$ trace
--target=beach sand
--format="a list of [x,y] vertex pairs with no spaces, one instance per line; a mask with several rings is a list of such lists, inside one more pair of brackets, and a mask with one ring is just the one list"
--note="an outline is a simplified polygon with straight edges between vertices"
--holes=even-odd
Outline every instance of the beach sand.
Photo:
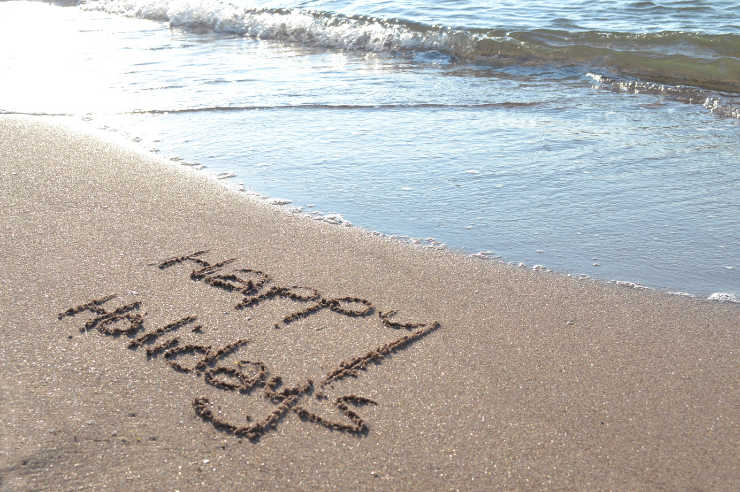
[[520,269],[437,250],[415,248],[348,228],[274,211],[206,178],[88,136],[27,119],[1,117],[0,122],[0,359],[0,487],[4,490],[55,489],[201,490],[286,489],[489,489],[736,490],[740,481],[738,408],[740,310],[737,305],[701,301]]

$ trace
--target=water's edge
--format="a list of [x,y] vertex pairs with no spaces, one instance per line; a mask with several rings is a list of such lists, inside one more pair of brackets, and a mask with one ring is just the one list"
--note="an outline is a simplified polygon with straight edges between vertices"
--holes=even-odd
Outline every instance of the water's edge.
[[37,119],[56,125],[62,125],[73,130],[121,147],[146,159],[156,161],[169,168],[179,172],[207,178],[237,199],[245,199],[254,204],[269,208],[274,212],[325,223],[335,227],[351,227],[369,236],[392,241],[416,249],[431,249],[445,252],[458,257],[478,261],[493,262],[513,268],[533,270],[536,274],[561,276],[587,282],[639,290],[651,291],[698,301],[709,301],[736,304],[740,307],[740,301],[734,292],[714,292],[705,298],[694,293],[661,288],[632,281],[594,277],[590,275],[552,269],[542,264],[528,264],[516,259],[504,258],[489,251],[472,252],[463,248],[457,248],[441,242],[432,237],[416,238],[400,233],[391,234],[373,230],[354,224],[347,220],[338,212],[324,212],[313,209],[312,205],[295,205],[290,198],[273,197],[251,189],[243,182],[232,180],[238,175],[231,171],[212,172],[203,165],[196,162],[190,162],[178,156],[165,157],[150,151],[141,146],[138,138],[123,134],[119,130],[108,127],[95,127],[89,121],[57,117],[46,115],[9,115],[13,117]]

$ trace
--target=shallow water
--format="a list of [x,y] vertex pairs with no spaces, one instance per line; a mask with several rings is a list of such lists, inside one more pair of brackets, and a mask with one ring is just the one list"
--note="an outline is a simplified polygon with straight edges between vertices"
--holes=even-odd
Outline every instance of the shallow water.
[[[232,172],[250,190],[288,200],[308,213],[337,213],[356,226],[411,238],[430,238],[464,252],[572,273],[706,296],[715,292],[740,293],[740,125],[735,113],[738,94],[699,84],[689,87],[666,86],[655,80],[635,78],[586,58],[566,63],[551,54],[517,62],[468,57],[418,38],[412,50],[391,45],[407,41],[403,29],[435,33],[432,23],[461,28],[471,36],[504,28],[520,37],[550,35],[572,45],[575,39],[604,40],[609,29],[625,54],[629,43],[642,56],[659,48],[670,55],[730,62],[724,85],[738,83],[731,70],[738,57],[725,54],[737,42],[738,7],[732,2],[603,2],[577,9],[550,2],[500,2],[496,9],[469,2],[375,2],[303,2],[303,8],[321,9],[320,22],[296,31],[296,23],[316,15],[305,10],[269,11],[228,16],[211,2],[129,2],[91,2],[85,9],[24,2],[0,2],[0,43],[7,48],[0,56],[0,112],[50,115],[88,122],[134,139],[145,149],[206,166],[203,173]],[[390,48],[377,47],[355,24],[362,21],[367,29],[391,29]],[[658,44],[659,33],[673,29],[699,33],[696,43],[662,34],[672,41]],[[136,19],[97,10],[122,11],[124,4],[141,10],[125,12],[158,19],[166,14],[171,22]],[[272,26],[287,15],[293,23],[264,35],[252,31]],[[145,11],[147,5],[170,10]]]

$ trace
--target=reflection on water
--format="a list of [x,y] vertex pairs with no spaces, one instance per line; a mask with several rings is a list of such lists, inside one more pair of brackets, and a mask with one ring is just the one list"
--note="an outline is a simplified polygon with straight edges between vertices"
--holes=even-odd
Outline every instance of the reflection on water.
[[[205,165],[205,173],[234,172],[233,180],[266,195],[288,199],[308,212],[339,213],[353,224],[381,232],[435,240],[468,253],[491,251],[486,256],[606,279],[618,279],[706,296],[713,292],[740,292],[740,184],[738,121],[712,115],[703,108],[651,94],[623,94],[593,87],[594,81],[580,66],[496,67],[452,64],[450,58],[436,53],[396,55],[307,48],[231,36],[170,30],[163,24],[53,6],[12,2],[0,4],[0,44],[18,47],[0,55],[0,111],[71,115],[136,139],[146,149]],[[46,35],[27,29],[35,21]]]

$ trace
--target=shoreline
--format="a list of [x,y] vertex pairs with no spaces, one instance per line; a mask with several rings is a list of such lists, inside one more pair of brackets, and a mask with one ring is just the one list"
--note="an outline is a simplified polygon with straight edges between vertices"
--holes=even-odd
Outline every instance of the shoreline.
[[229,169],[218,172],[211,170],[198,162],[189,162],[182,157],[173,155],[166,157],[144,148],[136,138],[126,132],[120,133],[119,130],[96,127],[83,120],[71,119],[72,115],[67,115],[62,123],[55,121],[56,115],[11,115],[5,117],[35,121],[68,128],[85,135],[90,135],[110,144],[120,146],[130,152],[140,155],[142,159],[158,161],[165,166],[181,171],[187,175],[201,176],[220,186],[225,192],[234,194],[237,199],[245,199],[250,202],[283,214],[291,215],[342,227],[351,227],[366,235],[380,237],[413,248],[443,250],[456,256],[473,258],[479,261],[491,262],[511,267],[562,276],[582,281],[633,289],[644,290],[701,301],[740,304],[738,293],[733,291],[713,290],[701,293],[674,287],[660,287],[632,279],[603,277],[591,274],[559,269],[532,261],[527,261],[505,259],[489,250],[474,251],[452,246],[431,237],[425,239],[412,237],[404,233],[386,233],[366,228],[346,220],[341,212],[328,212],[316,210],[313,205],[294,205],[293,199],[267,195],[244,186],[244,182],[231,178],[238,178],[237,169]]
[[258,206],[238,192],[224,193],[217,182],[81,133],[25,119],[0,117],[0,212],[3,282],[0,292],[3,370],[0,374],[6,430],[0,437],[0,486],[15,489],[75,487],[212,489],[261,488],[460,488],[672,489],[693,487],[728,491],[740,478],[735,456],[740,434],[735,410],[740,402],[736,389],[739,311],[737,304],[702,301],[524,270],[442,251],[414,248],[349,227],[337,227]]
[[[602,279],[633,282],[667,291],[684,291],[703,297],[722,292],[740,296],[734,215],[739,207],[733,191],[736,127],[732,120],[716,117],[717,101],[701,98],[695,90],[616,78],[585,66],[516,69],[518,62],[501,72],[467,66],[437,55],[387,53],[369,58],[351,48],[341,57],[344,63],[333,70],[333,51],[234,35],[220,36],[200,23],[192,30],[184,19],[200,19],[210,26],[223,12],[175,6],[174,31],[162,19],[151,21],[99,11],[20,3],[3,10],[31,24],[41,16],[53,16],[58,44],[36,52],[34,38],[22,29],[5,33],[25,48],[10,59],[9,89],[19,95],[0,104],[7,112],[66,115],[137,138],[143,149],[206,164],[206,172],[235,171],[253,188],[270,196],[286,196],[299,205],[317,204],[325,213],[335,211],[368,229],[436,239],[472,255],[489,249],[508,261]],[[44,78],[22,76],[35,73],[33,59],[47,60],[50,67],[70,56],[67,65],[96,67],[88,76],[82,68],[63,84],[44,86]],[[137,41],[108,43],[104,27],[121,25]],[[251,93],[252,79],[238,76],[242,62],[260,68],[253,74],[265,93]],[[279,74],[297,71],[310,90],[292,94],[295,84]],[[532,92],[507,81],[510,76],[539,81]],[[639,145],[630,137],[637,117],[645,131]],[[449,85],[441,94],[429,94],[428,83]],[[222,57],[229,61],[211,70],[209,60]],[[243,18],[260,23],[266,19],[245,11]],[[356,80],[350,91],[341,90],[341,81]],[[381,66],[383,76],[375,80],[366,76]],[[537,160],[528,172],[531,152],[537,148]],[[115,67],[106,61],[128,52]],[[460,146],[477,150],[473,154],[457,153]],[[681,132],[674,132],[676,118],[684,121]],[[190,63],[204,53],[200,42],[208,53],[199,64]],[[327,121],[326,129],[312,124],[316,119]],[[716,26],[710,15],[703,27]],[[376,91],[373,84],[380,81],[385,89]],[[447,78],[450,71],[463,77]],[[488,20],[500,21],[499,12]]]

